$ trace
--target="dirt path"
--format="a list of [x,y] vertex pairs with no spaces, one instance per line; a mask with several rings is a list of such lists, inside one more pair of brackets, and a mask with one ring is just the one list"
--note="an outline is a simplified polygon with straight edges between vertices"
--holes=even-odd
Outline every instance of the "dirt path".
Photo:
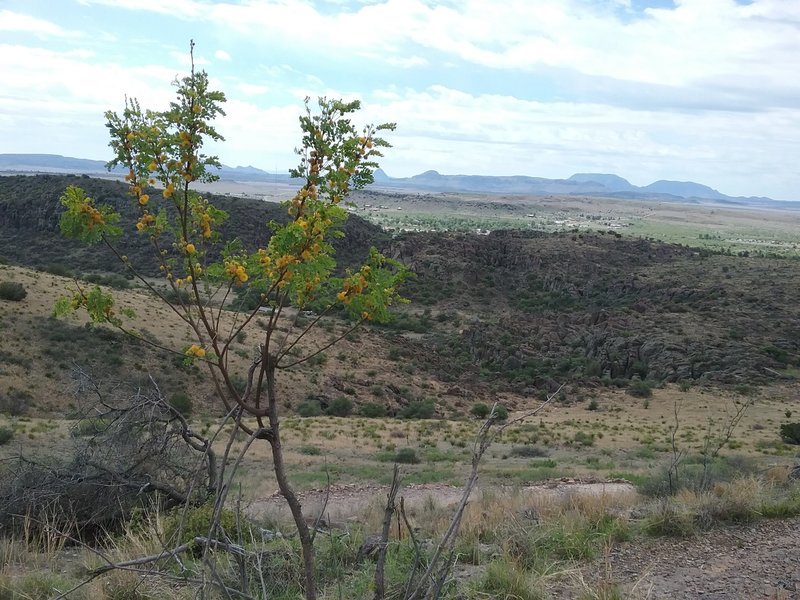
[[[718,528],[689,539],[662,538],[638,540],[612,548],[608,556],[580,569],[586,582],[600,582],[604,573],[610,573],[611,581],[620,584],[632,598],[645,598],[655,600],[683,600],[694,599],[723,600],[800,600],[800,518],[786,520],[766,520],[753,524]],[[558,584],[551,591],[555,598],[574,598],[580,595],[557,590]]]
[[[367,509],[384,506],[388,486],[352,484],[331,486],[330,490],[322,488],[302,493],[299,497],[305,514],[317,516],[325,506],[325,516],[332,521],[351,521],[360,517]],[[522,487],[522,492],[536,498],[557,500],[568,495],[596,496],[603,495],[616,498],[636,495],[634,487],[628,482],[621,480],[580,480],[565,478]],[[462,488],[441,484],[420,484],[401,487],[400,495],[405,498],[405,504],[412,509],[421,506],[426,502],[432,502],[441,508],[457,504],[462,497]],[[288,517],[289,513],[282,495],[276,494],[253,501],[246,510],[251,517],[266,515],[274,517]],[[491,489],[495,492],[510,492],[513,488],[500,486]],[[481,488],[476,488],[471,495],[471,500],[479,498],[482,492]]]
[[[576,565],[565,577],[552,580],[548,586],[548,597],[560,600],[591,598],[578,582],[582,580],[594,589],[605,580],[621,586],[625,592],[625,598],[655,600],[682,600],[697,599],[720,600],[800,600],[800,518],[785,520],[765,520],[752,524],[717,528],[692,538],[641,538],[611,548],[607,555],[593,562]],[[361,519],[369,509],[381,511],[387,490],[385,486],[355,484],[308,491],[299,496],[307,515],[318,515],[326,501],[325,516],[332,522],[346,523]],[[623,481],[587,481],[564,479],[523,487],[522,491],[533,500],[557,502],[571,496],[606,496],[618,500],[635,497],[636,493],[632,485]],[[461,498],[462,488],[439,484],[403,486],[401,493],[412,510],[429,501],[443,507],[456,504]],[[283,498],[275,494],[255,501],[246,510],[252,516],[288,517]],[[481,489],[475,489],[472,500],[480,497]],[[500,493],[512,490],[499,487],[491,490]]]

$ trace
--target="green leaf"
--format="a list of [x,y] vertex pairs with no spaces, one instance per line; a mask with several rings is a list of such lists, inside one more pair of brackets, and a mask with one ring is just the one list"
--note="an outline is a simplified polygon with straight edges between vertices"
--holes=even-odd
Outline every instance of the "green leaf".
[[120,221],[120,215],[107,205],[95,206],[93,199],[87,196],[84,190],[76,186],[69,186],[59,200],[66,210],[62,214],[60,220],[60,230],[65,237],[76,239],[88,244],[93,244],[102,240],[104,236],[111,238],[121,235],[122,231],[116,224]]

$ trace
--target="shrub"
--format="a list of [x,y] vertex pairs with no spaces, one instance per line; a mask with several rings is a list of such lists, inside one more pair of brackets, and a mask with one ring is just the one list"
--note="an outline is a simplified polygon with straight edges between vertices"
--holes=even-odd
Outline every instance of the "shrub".
[[313,455],[311,456],[319,455],[323,452],[321,450],[318,446],[310,445],[304,445],[299,448],[299,453],[306,455]]
[[657,536],[664,536],[687,537],[693,535],[696,531],[695,521],[693,515],[685,506],[679,505],[671,499],[664,499],[656,504],[645,519],[644,528],[647,533]]
[[[192,541],[195,537],[208,537],[209,527],[214,510],[214,502],[208,503],[185,510],[181,507],[176,509],[164,519],[164,534],[168,544],[175,545]],[[219,520],[219,528],[234,539],[237,529],[237,518],[235,512],[229,509],[222,509]],[[218,539],[223,537],[217,534]]]
[[435,410],[435,403],[430,398],[422,401],[415,401],[410,403],[400,411],[399,416],[405,419],[428,419],[434,416]]
[[50,263],[44,265],[36,266],[37,270],[49,273],[55,275],[59,276],[73,278],[73,272],[68,266],[61,263]]
[[781,437],[785,443],[795,445],[800,445],[800,423],[796,422],[794,423],[785,423],[780,426],[780,433]]
[[21,301],[27,296],[27,292],[22,284],[17,282],[0,282],[0,299],[11,301]]
[[589,403],[587,407],[587,410],[591,411],[595,411],[599,409],[599,405],[596,399],[592,399]]
[[328,414],[340,417],[347,417],[351,412],[353,407],[353,403],[348,397],[340,396],[331,402],[328,408]]
[[322,415],[322,409],[319,401],[315,400],[307,400],[299,405],[297,409],[297,413],[302,417],[314,417]]
[[109,425],[107,421],[100,417],[96,417],[92,418],[86,418],[77,422],[73,428],[71,434],[73,437],[92,436],[102,433],[107,430]]
[[88,282],[111,287],[117,289],[127,289],[131,287],[130,281],[123,275],[113,273],[107,274],[89,273],[83,275],[83,279]]
[[536,446],[516,446],[511,448],[509,455],[526,458],[533,458],[548,457],[549,453],[547,449]]
[[503,598],[523,600],[539,600],[542,596],[533,584],[533,576],[520,567],[513,561],[506,559],[496,559],[489,563],[483,576],[477,586],[479,592],[493,598]]
[[0,412],[6,413],[12,416],[20,416],[25,414],[30,406],[33,397],[29,392],[11,387],[8,392],[0,397]]
[[13,430],[7,427],[0,427],[0,446],[4,445],[8,443],[13,439],[14,435]]
[[631,380],[628,386],[627,393],[632,396],[640,398],[647,398],[652,396],[652,385],[650,382],[643,380]]
[[578,446],[586,447],[587,446],[593,446],[595,441],[595,437],[594,433],[587,433],[583,431],[576,431],[572,439],[572,443]]
[[362,416],[369,418],[378,418],[386,416],[386,409],[384,405],[377,403],[367,403],[362,406],[360,411]]
[[484,419],[488,416],[492,409],[487,405],[483,403],[476,403],[472,408],[470,412],[474,416],[480,419]]
[[502,405],[498,404],[494,409],[494,419],[502,421],[507,420],[508,416],[508,409]]
[[417,455],[415,450],[411,448],[402,448],[396,452],[393,458],[394,462],[405,464],[417,464],[421,461]]
[[169,401],[170,406],[177,410],[182,415],[186,417],[190,416],[193,407],[192,400],[184,393],[177,393],[172,396]]

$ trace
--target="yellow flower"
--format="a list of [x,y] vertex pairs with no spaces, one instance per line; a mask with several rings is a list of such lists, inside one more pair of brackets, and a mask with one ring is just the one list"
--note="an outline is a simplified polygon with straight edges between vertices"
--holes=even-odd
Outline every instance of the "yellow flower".
[[196,344],[192,344],[189,348],[186,349],[185,354],[191,357],[204,358],[206,354],[205,349]]
[[237,280],[240,284],[246,282],[249,278],[244,266],[239,263],[235,261],[229,261],[225,263],[225,269],[227,274],[232,278]]
[[155,218],[150,213],[144,213],[136,224],[136,228],[138,231],[142,231],[150,225],[155,222]]
[[174,185],[171,183],[167,185],[162,194],[164,198],[170,198],[174,193]]
[[148,165],[148,170],[151,171],[151,172],[156,170],[157,169],[157,165],[155,161],[151,161]]
[[339,291],[341,292],[337,293],[337,298],[339,301],[343,301],[346,299],[347,295],[348,294],[344,291]]
[[196,249],[194,245],[195,244],[189,243],[185,246],[186,253],[191,255],[195,253]]
[[145,194],[142,194],[139,198],[138,203],[143,206],[146,205],[149,201],[149,195]]

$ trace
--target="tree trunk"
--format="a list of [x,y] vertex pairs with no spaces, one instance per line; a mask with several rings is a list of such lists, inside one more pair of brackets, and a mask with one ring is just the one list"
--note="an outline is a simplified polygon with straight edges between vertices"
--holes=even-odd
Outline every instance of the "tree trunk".
[[275,374],[274,357],[269,355],[265,371],[269,404],[270,442],[272,454],[274,470],[279,489],[289,506],[300,539],[303,557],[305,581],[305,600],[316,600],[316,578],[315,561],[313,541],[307,524],[302,513],[302,508],[288,480],[284,463],[279,428],[280,423],[278,415],[275,388]]

